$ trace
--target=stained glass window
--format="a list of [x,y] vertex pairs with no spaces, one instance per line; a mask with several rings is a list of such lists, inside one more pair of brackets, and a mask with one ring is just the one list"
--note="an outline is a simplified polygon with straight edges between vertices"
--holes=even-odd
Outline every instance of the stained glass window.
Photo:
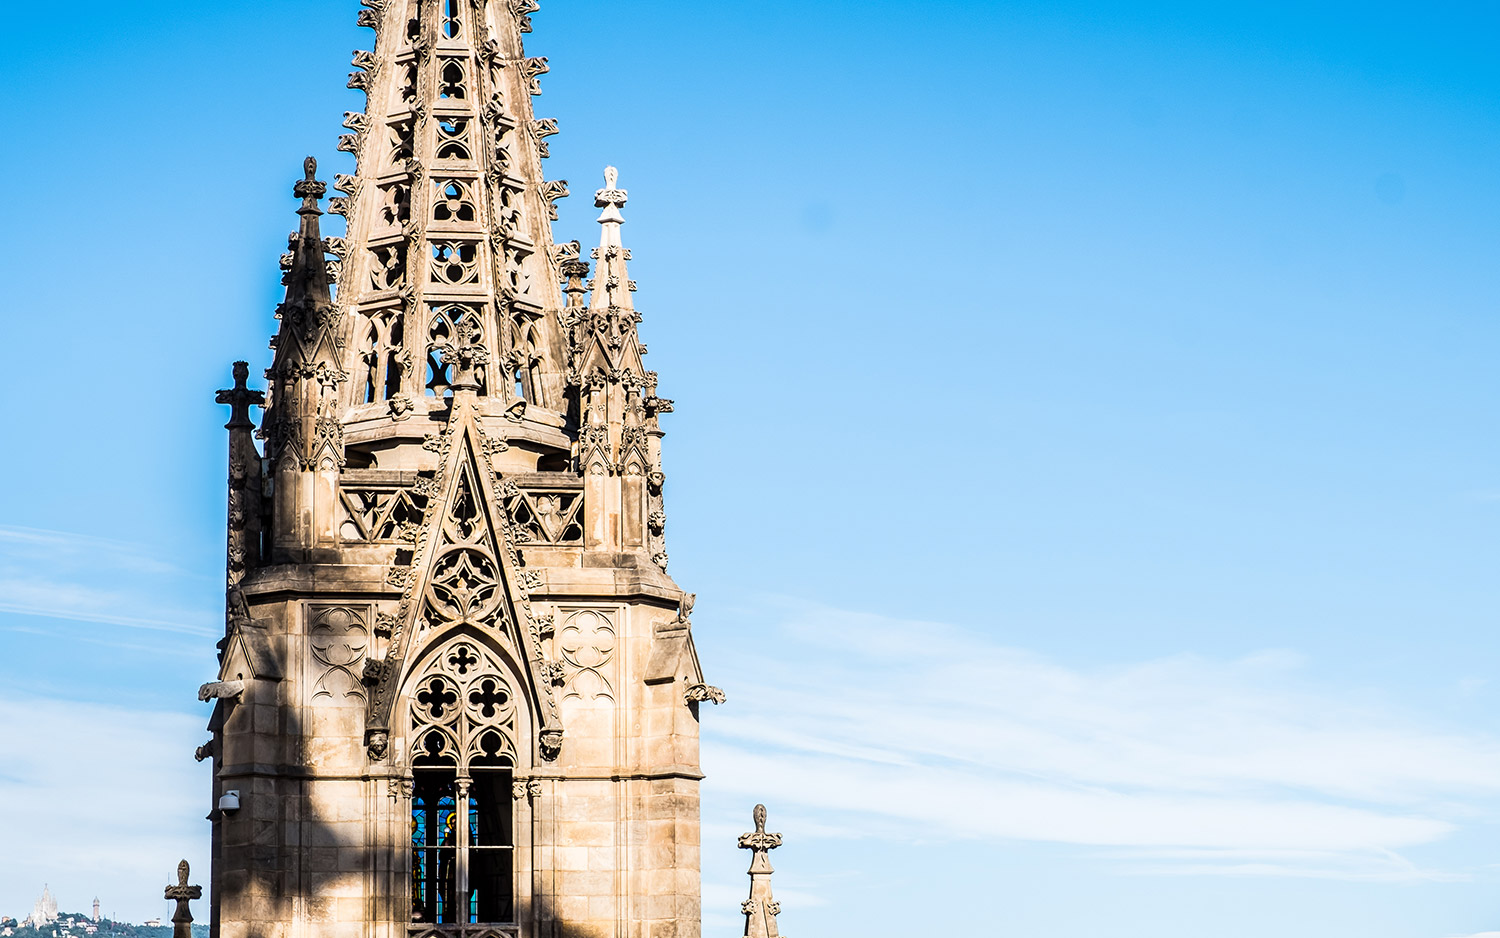
[[434,658],[428,673],[418,677],[410,693],[413,787],[411,806],[411,913],[413,922],[439,924],[514,923],[513,803],[515,697],[499,663],[483,649],[463,640]]

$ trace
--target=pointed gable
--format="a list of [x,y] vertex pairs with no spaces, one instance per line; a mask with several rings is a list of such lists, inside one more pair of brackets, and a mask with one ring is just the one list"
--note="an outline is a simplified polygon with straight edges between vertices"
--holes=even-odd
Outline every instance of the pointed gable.
[[532,614],[524,572],[488,453],[495,445],[478,425],[479,408],[466,388],[454,397],[449,424],[434,442],[439,452],[439,468],[425,488],[441,497],[430,499],[417,540],[412,565],[404,571],[404,591],[385,659],[378,665],[368,724],[371,733],[389,733],[398,692],[423,649],[463,628],[480,633],[515,664],[535,716],[539,749],[544,757],[556,756],[562,729],[553,688],[554,669],[545,661],[541,644],[541,627]]

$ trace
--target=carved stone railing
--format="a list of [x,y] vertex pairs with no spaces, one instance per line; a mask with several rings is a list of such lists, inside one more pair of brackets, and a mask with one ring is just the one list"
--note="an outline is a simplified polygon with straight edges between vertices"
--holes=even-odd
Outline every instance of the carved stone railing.
[[583,540],[581,513],[583,502],[582,488],[558,487],[506,486],[503,494],[517,540],[524,544],[551,545],[581,544]]
[[[349,471],[339,487],[338,519],[340,538],[347,544],[397,544],[414,542],[429,500],[432,480],[407,473],[381,473]],[[512,521],[511,531],[519,544],[530,546],[566,546],[583,544],[582,518],[583,494],[582,484],[559,473],[532,473],[502,482],[498,493]]]
[[414,923],[408,926],[408,938],[519,938],[519,924],[438,924]]
[[346,542],[397,543],[414,541],[427,503],[425,496],[398,485],[344,485],[339,487],[339,529],[341,539]]

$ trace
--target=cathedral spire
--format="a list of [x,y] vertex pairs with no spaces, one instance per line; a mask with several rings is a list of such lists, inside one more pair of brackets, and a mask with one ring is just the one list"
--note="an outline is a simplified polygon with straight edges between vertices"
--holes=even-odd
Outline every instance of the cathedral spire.
[[[531,110],[548,62],[522,50],[536,0],[360,0],[359,25],[375,32],[370,51],[355,52],[349,85],[365,97],[337,144],[354,162],[323,184],[310,158],[294,187],[299,222],[283,261],[285,293],[265,395],[262,459],[248,423],[255,397],[243,366],[219,399],[230,406],[229,587],[217,679],[204,684],[199,699],[216,701],[200,757],[213,759],[211,929],[215,934],[466,935],[700,935],[699,704],[723,695],[705,682],[688,618],[692,602],[665,572],[658,414],[670,409],[644,365],[621,231],[626,194],[612,168],[595,200],[603,214],[594,282],[577,241],[553,242],[554,201],[568,191],[541,171],[556,124]],[[339,844],[338,901],[329,900],[329,877],[280,876],[276,870],[323,870],[327,843]],[[568,850],[587,852],[590,872],[573,870]],[[328,238],[322,211],[344,218]]]

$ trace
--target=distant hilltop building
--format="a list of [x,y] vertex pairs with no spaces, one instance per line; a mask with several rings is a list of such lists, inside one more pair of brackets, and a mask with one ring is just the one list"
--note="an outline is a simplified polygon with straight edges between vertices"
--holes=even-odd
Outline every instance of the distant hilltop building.
[[100,908],[100,901],[97,896],[93,899],[92,908],[92,921],[97,924],[101,921]]
[[56,901],[50,892],[49,886],[45,884],[43,892],[34,904],[32,914],[25,921],[32,926],[38,928],[55,923],[58,919],[58,910]]

